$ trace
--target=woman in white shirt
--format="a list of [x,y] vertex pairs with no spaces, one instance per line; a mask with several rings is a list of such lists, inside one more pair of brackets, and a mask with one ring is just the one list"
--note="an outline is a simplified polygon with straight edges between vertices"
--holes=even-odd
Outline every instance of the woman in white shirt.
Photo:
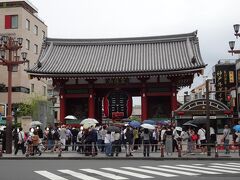
[[202,126],[198,131],[198,133],[197,133],[199,137],[201,148],[201,154],[205,154],[206,152],[206,131]]

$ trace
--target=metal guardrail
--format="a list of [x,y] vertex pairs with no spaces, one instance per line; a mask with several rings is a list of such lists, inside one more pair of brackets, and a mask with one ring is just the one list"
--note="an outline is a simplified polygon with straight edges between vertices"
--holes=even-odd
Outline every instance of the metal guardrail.
[[[62,157],[62,153],[74,152],[87,156],[91,156],[93,157],[100,153],[104,154],[105,150],[105,145],[93,143],[68,145],[63,146],[60,141],[54,141],[56,142],[52,145],[52,149],[47,149],[47,147],[48,143],[44,142],[39,145],[34,147],[32,144],[26,144],[26,154],[25,152],[26,157],[34,156],[37,155],[39,149],[39,152],[40,156],[43,152],[45,154],[49,153],[56,152],[58,157]],[[165,149],[165,145],[162,143],[158,144],[151,144],[145,145],[145,146],[149,146],[149,152],[150,154],[154,153],[158,153],[160,158],[164,158],[166,153]],[[214,144],[205,144],[205,146],[210,147],[210,151],[206,152],[207,157],[213,153],[214,153],[214,157],[217,158],[219,157],[219,151],[221,152],[225,151],[223,148],[223,144],[218,144],[217,142]],[[127,149],[126,144],[113,144],[112,146],[115,152],[111,152],[112,156],[117,153],[126,153],[127,155]],[[240,158],[240,143],[239,143],[234,145],[232,144],[228,144],[229,148],[232,152],[230,153],[236,153],[237,150],[239,156]],[[178,141],[177,147],[178,145],[177,157],[181,157],[184,155],[182,151],[182,143]],[[144,149],[144,144],[135,144],[135,146],[139,147],[137,151],[135,152],[144,154]],[[2,145],[0,142],[0,157],[2,157],[3,153],[2,149]],[[200,148],[198,148],[194,150],[193,149],[193,153],[200,153]],[[131,148],[130,152],[134,152],[135,151]],[[71,149],[73,150],[69,151],[67,149]],[[64,149],[62,148],[66,147],[68,148]],[[230,147],[234,147],[234,149],[232,149]]]
[[[66,149],[62,149],[63,145],[58,140],[58,144],[54,144],[54,150],[43,150],[43,153],[49,153],[57,151],[58,157],[61,157],[62,153],[74,152],[88,156],[95,156],[99,153],[104,153],[106,152],[101,150],[105,150],[105,145],[95,144],[97,143],[80,144],[70,145],[66,145],[63,147],[67,147]],[[159,157],[160,157],[164,158],[166,153],[165,150],[165,146],[162,142],[161,144],[153,144],[145,145],[145,146],[149,146],[149,153],[159,153]],[[224,152],[222,151],[226,151],[223,148],[223,144],[218,144],[217,142],[214,144],[205,144],[206,147],[210,146],[210,152],[206,151],[206,155],[208,155],[214,153],[215,158],[219,158],[219,151]],[[112,148],[113,148],[118,151],[111,152],[112,154],[121,153],[127,153],[127,149],[126,144],[121,144],[115,145],[113,143]],[[230,149],[235,152],[230,152],[234,154],[237,150],[240,158],[240,143],[236,144],[238,145],[229,144],[229,150]],[[182,147],[182,143],[178,141],[178,149],[177,154],[178,158],[183,156]],[[136,144],[134,145],[140,147],[140,149],[136,150],[139,154],[140,153],[144,154],[144,146],[143,144]],[[194,150],[193,149],[193,153],[197,153],[201,150],[198,148]],[[66,150],[71,148],[75,150],[70,151]],[[132,148],[130,152],[135,152]],[[230,147],[234,147],[234,149],[231,149]],[[157,149],[154,148],[158,147],[157,148]]]

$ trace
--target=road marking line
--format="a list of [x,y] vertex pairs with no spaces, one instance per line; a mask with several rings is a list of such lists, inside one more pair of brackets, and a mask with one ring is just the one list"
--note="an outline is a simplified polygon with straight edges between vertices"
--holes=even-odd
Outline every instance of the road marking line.
[[207,170],[220,172],[231,173],[239,173],[235,171],[225,170],[218,169],[206,167],[200,167],[188,165],[178,165],[176,166],[187,167],[191,168],[200,169]]
[[154,177],[141,174],[127,171],[113,168],[101,168],[101,169],[113,172],[124,174],[130,176],[141,178],[143,179],[148,178],[154,178]]
[[193,164],[191,165],[202,166],[206,164],[204,164]]
[[174,169],[186,171],[195,172],[206,174],[221,174],[223,173],[209,171],[193,169],[184,167],[169,166],[165,165],[159,165],[159,167],[164,167]]
[[47,178],[53,180],[69,180],[67,179],[62,177],[54,174],[47,171],[34,171],[34,172]]
[[222,166],[231,167],[240,168],[240,166],[236,165],[226,164],[214,163],[212,163],[210,164]]
[[82,173],[77,172],[69,170],[57,170],[63,173],[68,174],[74,177],[85,180],[99,180],[99,179],[86,175]]
[[129,167],[120,167],[122,168],[130,170],[138,171],[146,173],[148,173],[161,176],[168,177],[175,177],[179,175],[176,175],[165,173],[153,171],[139,168]]
[[227,163],[227,164],[240,165],[240,163]]
[[222,169],[231,170],[236,171],[240,171],[240,169],[237,169],[232,167],[228,167],[216,166],[208,166],[210,167]]
[[200,174],[193,173],[181,171],[169,169],[166,169],[162,167],[161,168],[148,166],[140,166],[140,167],[154,170],[163,171],[174,173],[178,174],[187,175],[191,176],[200,175]]
[[127,178],[123,177],[115,175],[116,174],[107,173],[100,171],[92,169],[78,169],[89,173],[92,173],[102,176],[116,180],[118,180],[129,179]]

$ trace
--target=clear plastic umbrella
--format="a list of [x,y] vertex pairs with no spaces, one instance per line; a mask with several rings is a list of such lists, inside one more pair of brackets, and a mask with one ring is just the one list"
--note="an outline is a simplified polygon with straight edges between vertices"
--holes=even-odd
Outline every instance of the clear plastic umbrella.
[[86,122],[83,124],[83,128],[86,129],[87,129],[91,127],[95,127],[96,125],[96,123],[90,122]]
[[69,115],[67,116],[63,119],[72,120],[77,120],[77,118],[76,117],[72,115]]
[[38,121],[33,121],[30,123],[31,127],[34,127],[42,125],[42,123]]
[[84,125],[86,123],[92,123],[96,124],[99,123],[96,119],[92,118],[85,118],[87,119],[83,119],[80,123],[82,125]]
[[150,124],[145,124],[147,123],[143,124],[140,126],[146,129],[154,130],[155,128],[155,126]]

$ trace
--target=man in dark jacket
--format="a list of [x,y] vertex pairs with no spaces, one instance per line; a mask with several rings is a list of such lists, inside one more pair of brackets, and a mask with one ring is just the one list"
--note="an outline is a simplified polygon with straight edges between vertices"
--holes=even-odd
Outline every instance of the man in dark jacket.
[[98,155],[97,154],[97,145],[96,147],[97,139],[97,132],[95,128],[93,127],[91,127],[89,131],[89,138],[88,140],[91,147],[90,154],[92,154],[92,156]]

